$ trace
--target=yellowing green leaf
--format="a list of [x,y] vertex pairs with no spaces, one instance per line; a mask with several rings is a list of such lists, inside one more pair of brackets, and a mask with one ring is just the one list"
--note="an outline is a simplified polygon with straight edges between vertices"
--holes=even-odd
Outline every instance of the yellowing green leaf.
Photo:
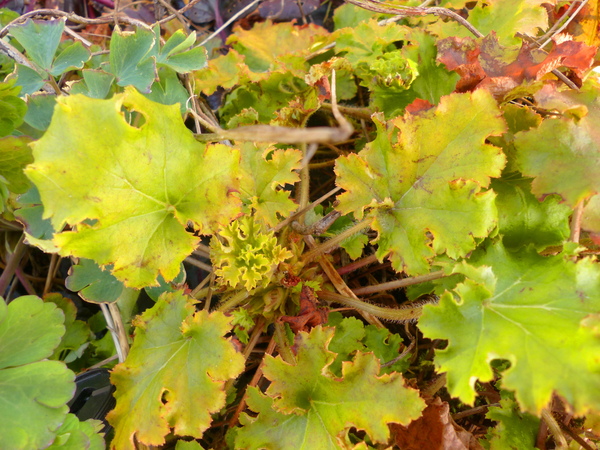
[[[517,133],[514,144],[517,150],[516,163],[524,175],[534,177],[532,188],[534,194],[539,197],[555,193],[561,195],[571,207],[595,194],[600,192],[600,142],[597,135],[597,121],[600,115],[596,113],[582,118],[578,121],[565,118],[544,120],[539,127],[530,130]],[[596,102],[595,108],[598,109],[598,102]]]
[[328,367],[337,355],[327,349],[334,333],[334,328],[323,328],[319,326],[313,329],[310,334],[302,332],[298,336],[295,348],[297,348],[296,365],[287,364],[280,357],[274,358],[266,355],[264,373],[271,382],[265,396],[256,390],[249,390],[248,405],[259,414],[256,418],[245,416],[241,422],[246,425],[237,431],[236,448],[321,449],[332,449],[347,448],[351,446],[347,431],[352,427],[365,431],[373,442],[386,443],[389,437],[388,423],[399,423],[406,424],[419,416],[425,405],[416,391],[405,387],[401,375],[396,373],[379,377],[379,364],[372,354],[358,352],[353,361],[343,363],[342,377],[338,378],[329,372]]
[[[61,254],[89,258],[101,265],[114,264],[113,274],[127,286],[138,288],[156,284],[159,272],[167,282],[178,276],[180,263],[193,249],[199,239],[185,231],[189,221],[200,233],[214,230],[227,223],[239,212],[239,200],[232,196],[232,191],[237,189],[238,151],[222,144],[206,145],[197,142],[182,121],[178,107],[160,105],[145,98],[133,89],[107,100],[97,100],[79,96],[61,97],[49,128],[45,135],[33,145],[34,162],[25,171],[38,188],[44,207],[44,217],[51,217],[55,229],[60,230],[66,224],[76,226],[76,230],[57,233],[53,241],[61,248]],[[128,124],[120,111],[122,107],[138,112],[146,123],[139,127]]]
[[290,22],[276,23],[269,20],[261,23],[256,23],[249,31],[237,26],[232,34],[226,42],[245,57],[245,62],[253,72],[263,72],[276,70],[284,72],[288,71],[297,76],[303,76],[309,67],[304,58],[327,44],[330,34],[325,28],[312,24],[297,26]]
[[261,219],[267,226],[273,226],[286,217],[298,207],[290,197],[290,192],[281,189],[286,185],[292,185],[300,179],[296,171],[301,168],[302,152],[292,149],[284,150],[276,150],[271,147],[262,147],[252,143],[244,143],[241,147],[241,161],[240,166],[242,176],[240,190],[242,200],[249,210],[254,209],[257,217]]
[[452,258],[464,256],[475,247],[475,237],[485,237],[497,222],[493,191],[481,192],[479,188],[488,186],[492,177],[498,177],[506,159],[499,149],[484,143],[488,136],[501,134],[505,127],[495,102],[489,94],[481,90],[470,94],[455,94],[442,98],[438,107],[417,115],[407,114],[386,124],[378,122],[378,137],[358,154],[338,158],[336,164],[337,184],[347,191],[338,197],[340,203],[337,209],[344,213],[354,212],[359,220],[365,213],[373,219],[372,226],[379,234],[377,255],[381,260],[388,254],[395,269],[413,274],[428,273],[430,258],[445,252]]
[[476,267],[465,265],[456,269],[471,278],[454,288],[459,301],[449,291],[442,296],[438,305],[426,305],[418,326],[427,338],[449,340],[448,348],[436,353],[435,361],[440,371],[447,372],[447,384],[450,394],[471,405],[475,398],[474,386],[477,379],[483,382],[492,380],[494,375],[489,363],[495,359],[509,360],[511,367],[503,373],[502,386],[515,392],[515,396],[524,411],[539,414],[556,392],[572,405],[577,414],[600,409],[600,340],[591,327],[581,325],[582,320],[600,309],[600,270],[594,261],[586,259],[576,264],[562,256],[542,257],[532,250],[511,254],[500,245],[494,245],[471,260]]
[[231,319],[218,312],[195,311],[193,301],[179,293],[167,293],[162,296],[153,308],[146,311],[133,322],[136,327],[135,339],[125,363],[115,366],[110,379],[116,387],[115,397],[117,401],[115,409],[109,413],[108,419],[115,428],[115,436],[110,448],[121,450],[135,449],[134,441],[150,445],[161,445],[172,427],[177,435],[200,438],[211,422],[211,414],[220,410],[225,404],[224,382],[241,374],[244,367],[244,358],[234,348],[230,340],[223,338],[231,329]]

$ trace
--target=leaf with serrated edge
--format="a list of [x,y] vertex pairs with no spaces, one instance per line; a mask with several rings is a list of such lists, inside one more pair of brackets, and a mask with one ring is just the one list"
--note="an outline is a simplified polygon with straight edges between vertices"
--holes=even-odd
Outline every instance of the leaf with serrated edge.
[[231,331],[231,319],[218,312],[195,311],[193,301],[179,293],[164,293],[154,307],[146,311],[133,322],[136,327],[135,341],[125,362],[116,366],[111,375],[111,381],[116,387],[115,397],[117,401],[115,409],[109,413],[108,419],[115,428],[115,436],[110,448],[122,450],[135,449],[134,440],[149,445],[161,445],[172,427],[177,435],[200,438],[211,422],[211,414],[220,410],[225,404],[224,382],[236,377],[244,370],[244,359],[229,340],[222,337]]
[[555,193],[561,195],[571,207],[595,194],[600,192],[600,142],[597,136],[597,116],[593,117],[583,117],[578,123],[566,118],[544,120],[538,128],[527,131],[517,133],[514,144],[517,150],[517,157],[516,162],[521,171],[528,176],[535,177],[532,186],[533,193],[540,197]]
[[[386,125],[377,120],[378,132],[376,140],[369,144],[360,153],[338,158],[336,164],[337,184],[347,191],[339,196],[338,210],[345,214],[353,211],[359,220],[367,209],[373,220],[372,226],[379,234],[377,256],[382,259],[389,254],[395,270],[415,275],[429,272],[429,259],[444,252],[453,258],[462,257],[475,247],[475,237],[485,237],[497,222],[493,191],[480,192],[480,186],[487,187],[491,177],[498,177],[505,162],[505,157],[498,148],[484,143],[486,138],[504,132],[505,126],[495,102],[489,93],[481,90],[470,94],[455,94],[442,98],[438,107],[416,115],[407,114]],[[433,236],[431,243],[427,231]]]
[[372,354],[358,352],[353,361],[344,363],[342,367],[342,378],[337,378],[329,372],[328,367],[337,355],[326,348],[334,333],[334,329],[317,326],[309,333],[299,333],[295,347],[297,351],[295,366],[285,363],[281,358],[265,357],[264,375],[272,381],[265,395],[250,391],[249,406],[259,414],[257,418],[244,417],[246,425],[237,431],[236,444],[238,448],[324,449],[343,448],[350,446],[348,431],[352,426],[365,431],[374,442],[386,442],[389,437],[388,423],[408,423],[419,416],[425,405],[423,400],[419,398],[417,391],[404,387],[403,379],[399,373],[378,377],[379,364]]
[[524,410],[537,415],[550,401],[555,391],[571,404],[577,414],[584,414],[591,409],[600,410],[599,359],[600,341],[591,329],[580,325],[581,320],[600,309],[600,269],[592,260],[585,259],[575,264],[562,256],[542,257],[532,250],[511,254],[498,243],[471,261],[476,267],[465,264],[455,270],[471,277],[455,288],[459,301],[448,291],[442,296],[438,305],[426,305],[418,325],[425,336],[432,339],[449,339],[448,348],[436,353],[435,362],[440,371],[447,372],[447,383],[450,394],[471,405],[475,398],[475,380],[490,381],[495,377],[489,362],[495,359],[506,359],[512,366],[503,373],[502,386],[514,390],[516,399]]
[[299,177],[296,172],[301,166],[302,152],[292,149],[282,150],[276,150],[272,147],[266,147],[251,143],[244,143],[241,147],[241,161],[240,166],[242,173],[242,179],[240,189],[242,201],[250,207],[256,210],[256,215],[269,226],[275,226],[280,220],[279,215],[286,217],[297,208],[297,204],[290,198],[290,192],[281,189],[287,184],[292,185],[298,181]]
[[[92,259],[101,265],[114,264],[113,274],[127,286],[137,288],[156,285],[159,272],[167,282],[179,274],[179,264],[194,248],[199,239],[185,231],[189,221],[200,232],[211,231],[230,221],[239,211],[239,201],[230,194],[237,188],[238,151],[222,144],[207,145],[197,142],[182,121],[178,106],[164,106],[149,100],[130,87],[125,93],[108,100],[90,99],[79,95],[59,98],[52,122],[46,134],[33,145],[34,163],[26,168],[26,174],[38,187],[44,208],[44,217],[51,217],[55,229],[62,229],[65,224],[76,225],[78,230],[56,233],[54,240],[64,256],[71,255]],[[144,115],[145,123],[139,128],[128,124],[120,112],[122,105]]]

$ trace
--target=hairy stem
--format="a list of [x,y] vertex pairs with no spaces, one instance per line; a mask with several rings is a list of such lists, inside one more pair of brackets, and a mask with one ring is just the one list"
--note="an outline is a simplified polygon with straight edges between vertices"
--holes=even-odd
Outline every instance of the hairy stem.
[[399,322],[414,320],[420,317],[424,303],[420,302],[414,306],[409,306],[398,308],[389,308],[379,306],[329,291],[318,291],[317,296],[321,299],[338,303],[363,311],[378,317],[384,320]]

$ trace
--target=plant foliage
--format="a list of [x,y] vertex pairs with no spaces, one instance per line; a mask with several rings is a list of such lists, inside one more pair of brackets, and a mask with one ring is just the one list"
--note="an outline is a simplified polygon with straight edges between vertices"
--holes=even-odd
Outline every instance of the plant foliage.
[[[600,302],[600,166],[598,48],[598,1],[557,4],[534,0],[452,1],[432,7],[406,2],[390,4],[366,0],[330,3],[324,21],[303,14],[300,22],[243,19],[202,42],[182,13],[204,5],[191,3],[168,19],[145,23],[144,5],[121,7],[121,14],[83,17],[51,10],[20,15],[1,9],[0,74],[0,229],[3,239],[0,314],[0,448],[176,448],[289,449],[406,448],[535,448],[550,429],[545,448],[591,448],[600,441]],[[67,405],[75,390],[74,375],[96,365],[110,369],[116,405],[107,417],[114,433],[104,437],[100,421],[80,421]],[[216,25],[224,19],[214,10]]]

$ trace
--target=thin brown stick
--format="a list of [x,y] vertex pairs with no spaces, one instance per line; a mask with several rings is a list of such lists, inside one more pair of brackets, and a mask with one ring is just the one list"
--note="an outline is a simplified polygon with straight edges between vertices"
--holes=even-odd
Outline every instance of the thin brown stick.
[[[94,19],[89,19],[73,13],[70,13],[58,10],[44,9],[39,9],[22,15],[10,22],[3,28],[0,31],[0,38],[5,36],[8,33],[11,26],[25,22],[28,18],[45,17],[63,17],[72,22],[80,24],[100,24],[113,23],[114,21],[113,16],[104,16]],[[137,26],[144,28],[151,31],[152,29],[149,25],[139,20],[128,17],[124,15],[118,15],[116,20],[120,23]]]
[[583,214],[584,210],[584,201],[579,202],[574,209],[574,211],[571,219],[570,228],[570,236],[569,240],[572,242],[578,243],[580,238],[581,224]]
[[16,270],[20,263],[27,249],[27,247],[24,242],[24,235],[21,236],[14,249],[11,255],[7,258],[7,262],[6,266],[4,270],[0,276],[0,296],[4,295],[4,293],[12,280]]
[[347,265],[337,269],[338,274],[345,275],[361,268],[377,262],[378,260],[377,255],[373,254],[353,262]]

